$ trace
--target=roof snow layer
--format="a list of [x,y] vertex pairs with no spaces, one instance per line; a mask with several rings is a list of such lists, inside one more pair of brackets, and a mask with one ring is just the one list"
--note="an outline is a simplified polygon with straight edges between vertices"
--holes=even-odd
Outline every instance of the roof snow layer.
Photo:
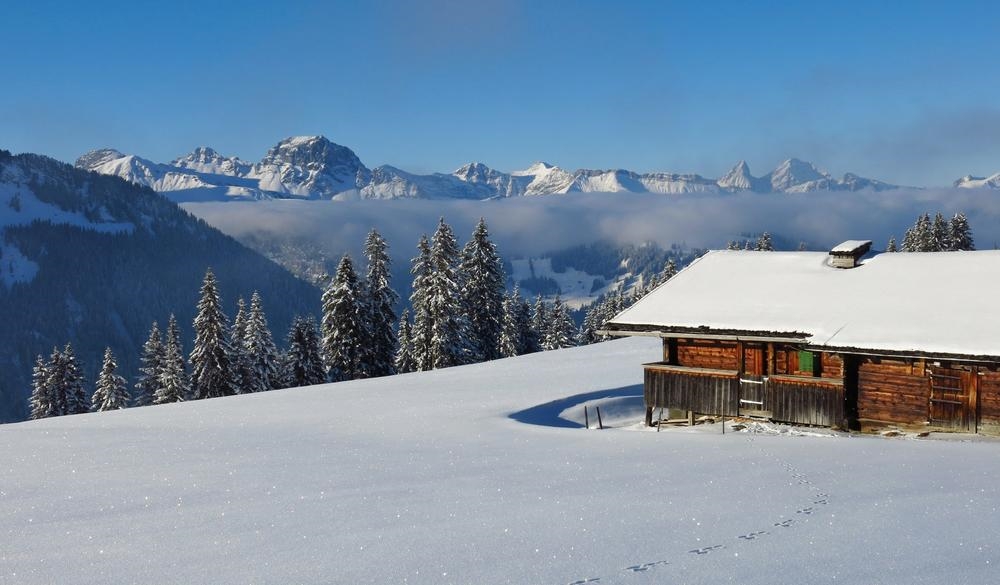
[[1000,251],[980,251],[925,253],[887,253],[876,256],[849,270],[830,267],[827,253],[726,251],[711,251],[610,321],[610,328],[625,331],[643,326],[666,330],[702,329],[705,333],[734,332],[803,337],[811,345],[864,350],[969,356],[1000,356],[1000,311],[995,294],[1000,288]]

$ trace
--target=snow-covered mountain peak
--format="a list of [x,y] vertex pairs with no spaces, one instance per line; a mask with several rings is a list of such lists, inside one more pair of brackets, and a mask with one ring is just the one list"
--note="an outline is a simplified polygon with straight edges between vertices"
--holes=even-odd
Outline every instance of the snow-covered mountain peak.
[[114,160],[125,157],[120,151],[114,149],[106,148],[89,151],[78,158],[75,163],[76,167],[87,170],[94,170],[98,167]]
[[805,190],[814,190],[828,187],[831,180],[830,175],[820,170],[811,163],[794,158],[790,158],[782,162],[768,177],[771,186],[774,191],[788,191],[804,185]]
[[196,148],[190,153],[171,162],[172,166],[182,169],[186,169],[202,173],[217,174],[242,177],[249,173],[252,165],[235,157],[225,157],[210,147],[201,146]]
[[550,170],[555,166],[543,161],[539,161],[534,163],[526,169],[521,170],[510,173],[513,176],[534,176],[547,173]]
[[272,147],[261,161],[259,166],[274,165],[292,165],[312,168],[345,166],[350,167],[359,167],[364,166],[354,152],[350,149],[332,142],[323,136],[296,136],[280,141],[276,146]]
[[953,185],[958,188],[979,189],[1000,189],[1000,172],[989,177],[979,177],[971,175],[967,175],[955,181]]
[[748,163],[744,160],[740,160],[736,165],[721,178],[717,182],[720,187],[731,190],[751,190],[755,189],[758,180],[752,176]]

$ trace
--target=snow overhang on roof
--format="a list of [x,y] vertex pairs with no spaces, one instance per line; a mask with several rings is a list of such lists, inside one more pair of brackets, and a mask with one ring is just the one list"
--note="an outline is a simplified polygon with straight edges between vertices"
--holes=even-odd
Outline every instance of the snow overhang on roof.
[[1000,284],[1000,251],[880,254],[851,270],[832,268],[830,255],[820,252],[711,251],[613,319],[605,327],[616,335],[641,334],[668,336],[684,335],[797,340],[809,346],[919,355],[1000,356],[1000,313],[992,296]]

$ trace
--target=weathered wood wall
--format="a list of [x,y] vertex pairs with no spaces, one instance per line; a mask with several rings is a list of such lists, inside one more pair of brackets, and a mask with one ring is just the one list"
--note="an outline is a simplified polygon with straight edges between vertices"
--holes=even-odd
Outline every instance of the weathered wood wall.
[[1000,372],[995,369],[980,368],[978,392],[979,402],[979,432],[991,434],[1000,434]]
[[765,403],[772,412],[772,419],[776,421],[818,426],[841,427],[845,426],[845,395],[843,383],[835,380],[827,380],[795,378],[783,376],[771,376],[768,380]]
[[699,340],[677,339],[677,365],[689,367],[728,370],[739,370],[739,365],[737,342],[709,340]]
[[816,378],[773,376],[766,379],[748,375],[743,378],[755,378],[754,382],[743,382],[736,371],[699,369],[665,365],[651,364],[645,369],[645,403],[648,408],[680,409],[708,415],[734,416],[765,412],[774,420],[786,423],[838,427],[844,423],[844,388],[841,381]]
[[717,371],[712,372],[684,371],[674,368],[663,368],[652,366],[646,368],[644,389],[645,403],[647,407],[668,409],[673,408],[705,414],[732,416],[736,416],[737,391],[738,377],[735,372]]
[[930,387],[923,361],[868,357],[860,361],[858,375],[858,417],[863,420],[907,424],[924,423],[928,421],[929,411]]

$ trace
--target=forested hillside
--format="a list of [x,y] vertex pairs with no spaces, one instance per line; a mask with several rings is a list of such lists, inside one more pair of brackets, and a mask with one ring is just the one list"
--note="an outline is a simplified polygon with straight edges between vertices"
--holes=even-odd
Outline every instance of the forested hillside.
[[31,369],[35,356],[71,342],[76,349],[89,384],[94,381],[106,345],[113,348],[123,375],[131,379],[137,369],[137,355],[154,319],[164,325],[171,313],[176,313],[184,339],[189,340],[200,283],[207,267],[212,267],[219,280],[224,309],[232,316],[237,296],[248,297],[256,289],[261,293],[273,329],[281,340],[296,314],[319,312],[319,290],[291,275],[288,271],[194,217],[151,190],[118,179],[80,170],[37,154],[12,156],[4,152],[0,156],[0,295],[0,422],[26,418]]

